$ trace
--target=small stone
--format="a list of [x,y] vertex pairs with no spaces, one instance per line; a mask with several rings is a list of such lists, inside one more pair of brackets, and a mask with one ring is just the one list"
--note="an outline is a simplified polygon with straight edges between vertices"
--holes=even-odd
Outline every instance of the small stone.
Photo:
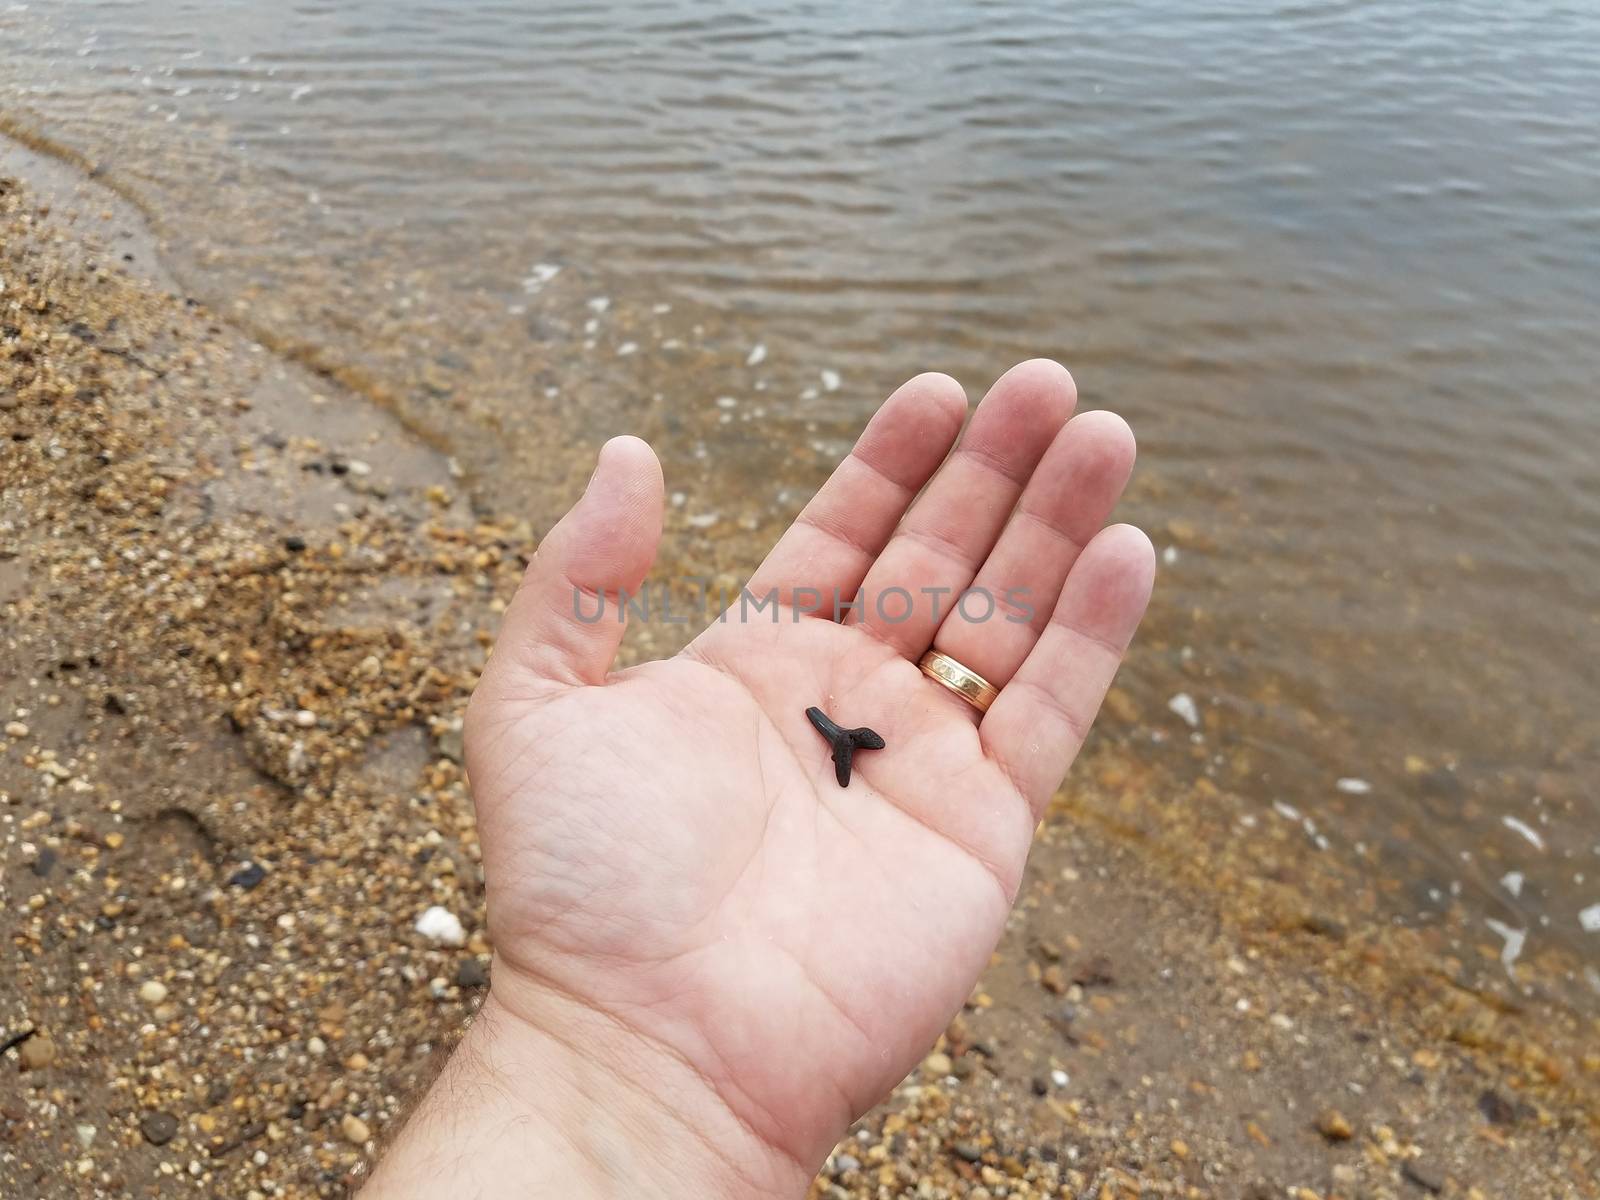
[[1115,984],[1114,967],[1108,955],[1098,954],[1089,957],[1076,965],[1072,975],[1072,982],[1084,988],[1097,987],[1109,987]]
[[861,1165],[860,1159],[848,1154],[836,1155],[833,1161],[833,1174],[837,1177],[860,1169]]
[[27,725],[18,721],[11,721],[5,725],[5,732],[7,736],[16,739],[24,738],[28,736],[30,731]]
[[439,755],[459,764],[464,762],[464,740],[462,728],[452,727],[438,734],[436,739]]
[[120,849],[125,842],[125,838],[122,833],[113,831],[105,835],[103,840],[107,848],[113,850]]
[[1443,1192],[1445,1185],[1444,1177],[1438,1170],[1415,1161],[1405,1161],[1400,1168],[1402,1177],[1427,1193],[1437,1195]]
[[57,1047],[48,1033],[41,1031],[36,1031],[18,1046],[18,1053],[23,1071],[42,1070],[54,1064],[58,1056]]
[[326,1042],[319,1036],[314,1035],[307,1040],[306,1047],[308,1053],[314,1056],[321,1056],[326,1054],[327,1050]]
[[296,726],[302,728],[314,728],[318,721],[317,715],[310,710],[300,709],[294,714],[293,721]]
[[252,890],[263,881],[266,875],[266,871],[259,863],[249,862],[244,865],[228,879],[229,885],[246,890]]
[[1316,1127],[1319,1133],[1330,1142],[1341,1142],[1350,1140],[1354,1134],[1353,1128],[1347,1118],[1338,1109],[1328,1108],[1319,1115]]
[[307,543],[303,537],[296,535],[291,535],[284,538],[284,545],[286,550],[296,553],[303,552],[307,547]]
[[1170,1144],[1171,1153],[1180,1160],[1187,1160],[1190,1154],[1190,1149],[1186,1142],[1180,1139],[1173,1139]]
[[922,1067],[924,1076],[930,1080],[936,1080],[944,1078],[952,1073],[953,1065],[951,1058],[946,1054],[941,1052],[934,1052],[924,1059]]
[[468,957],[461,960],[458,966],[456,976],[456,986],[464,988],[478,988],[486,986],[489,982],[489,974],[483,963],[476,957]]
[[177,1117],[165,1112],[152,1112],[144,1115],[140,1121],[140,1130],[146,1141],[155,1146],[162,1146],[171,1141],[178,1129]]
[[1059,965],[1053,964],[1044,968],[1040,977],[1041,985],[1048,991],[1057,995],[1063,995],[1067,990],[1068,986],[1064,971]]
[[1476,1103],[1479,1110],[1489,1124],[1504,1126],[1514,1124],[1517,1119],[1517,1110],[1515,1105],[1499,1093],[1491,1089],[1483,1092]]
[[1197,705],[1193,698],[1187,693],[1181,692],[1174,695],[1168,702],[1168,708],[1193,729],[1200,725],[1200,717]]
[[466,941],[465,929],[457,916],[441,906],[431,906],[418,917],[414,927],[416,931],[432,941],[444,945],[455,947],[463,946]]
[[340,1126],[341,1132],[345,1139],[356,1146],[364,1145],[371,1137],[370,1129],[366,1123],[353,1114],[346,1114],[341,1120]]
[[157,1006],[164,1002],[168,995],[168,987],[158,980],[148,980],[140,986],[138,993],[140,1000],[151,1006]]
[[952,1148],[956,1156],[969,1163],[976,1163],[980,1161],[982,1154],[982,1148],[977,1144],[970,1141],[956,1141]]

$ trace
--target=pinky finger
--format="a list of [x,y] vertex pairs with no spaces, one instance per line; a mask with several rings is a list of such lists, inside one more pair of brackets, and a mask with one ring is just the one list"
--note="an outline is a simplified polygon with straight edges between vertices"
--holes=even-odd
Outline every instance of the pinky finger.
[[1095,535],[1073,566],[1051,618],[1033,649],[984,717],[979,731],[987,753],[1002,765],[1038,816],[1060,783],[1083,742],[1147,605],[1154,579],[1155,557],[1149,538],[1134,526],[1116,525]]

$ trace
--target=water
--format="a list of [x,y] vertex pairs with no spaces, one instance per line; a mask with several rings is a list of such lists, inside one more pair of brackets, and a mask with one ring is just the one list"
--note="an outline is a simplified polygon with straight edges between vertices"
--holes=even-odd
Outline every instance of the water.
[[[674,492],[671,562],[704,571],[748,569],[886,390],[921,368],[949,370],[976,392],[1016,359],[1048,353],[1073,367],[1086,404],[1118,407],[1139,431],[1144,461],[1128,506],[1170,560],[1126,683],[1142,718],[1118,730],[1182,779],[1207,774],[1259,804],[1263,819],[1311,818],[1329,856],[1375,853],[1403,882],[1394,915],[1423,923],[1459,906],[1494,946],[1502,928],[1600,963],[1600,942],[1578,915],[1600,899],[1600,719],[1590,675],[1600,635],[1600,14],[1586,5],[1371,3],[829,5],[680,0],[577,6],[363,0],[285,4],[260,0],[41,0],[0,10],[0,113],[83,152],[154,214],[188,287],[277,347],[336,370],[460,455],[482,503],[549,521],[583,475],[600,437],[627,428],[657,442]],[[1181,691],[1199,704],[1203,743],[1166,706]]]

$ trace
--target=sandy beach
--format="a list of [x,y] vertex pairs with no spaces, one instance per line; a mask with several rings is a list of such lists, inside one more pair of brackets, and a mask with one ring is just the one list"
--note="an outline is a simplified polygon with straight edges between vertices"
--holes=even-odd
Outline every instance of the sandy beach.
[[[68,164],[8,142],[0,150],[0,607],[7,669],[0,677],[0,896],[13,964],[0,981],[0,1197],[338,1197],[357,1181],[483,997],[491,965],[472,807],[460,758],[461,715],[496,625],[540,532],[484,494],[398,417],[315,370],[279,357],[178,288],[139,212]],[[1419,930],[1388,922],[1384,876],[1330,863],[1299,821],[1258,826],[1250,805],[1206,777],[1178,792],[1117,735],[1151,716],[1115,691],[1096,734],[1043,825],[1020,901],[988,974],[925,1062],[833,1154],[814,1196],[1251,1198],[1600,1197],[1600,1024],[1560,1002],[1574,967],[1554,946],[1504,963],[1505,944],[1449,918]],[[461,921],[460,946],[415,931],[417,917],[436,905]],[[663,652],[644,628],[624,648],[635,659]]]

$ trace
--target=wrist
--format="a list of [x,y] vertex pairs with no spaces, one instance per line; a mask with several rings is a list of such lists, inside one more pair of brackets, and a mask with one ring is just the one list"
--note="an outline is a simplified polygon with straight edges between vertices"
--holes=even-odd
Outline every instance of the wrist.
[[800,1197],[807,1191],[810,1173],[756,1136],[688,1063],[590,1007],[500,969],[490,994],[447,1065],[374,1173],[362,1200],[390,1200],[446,1194],[530,1197]]

